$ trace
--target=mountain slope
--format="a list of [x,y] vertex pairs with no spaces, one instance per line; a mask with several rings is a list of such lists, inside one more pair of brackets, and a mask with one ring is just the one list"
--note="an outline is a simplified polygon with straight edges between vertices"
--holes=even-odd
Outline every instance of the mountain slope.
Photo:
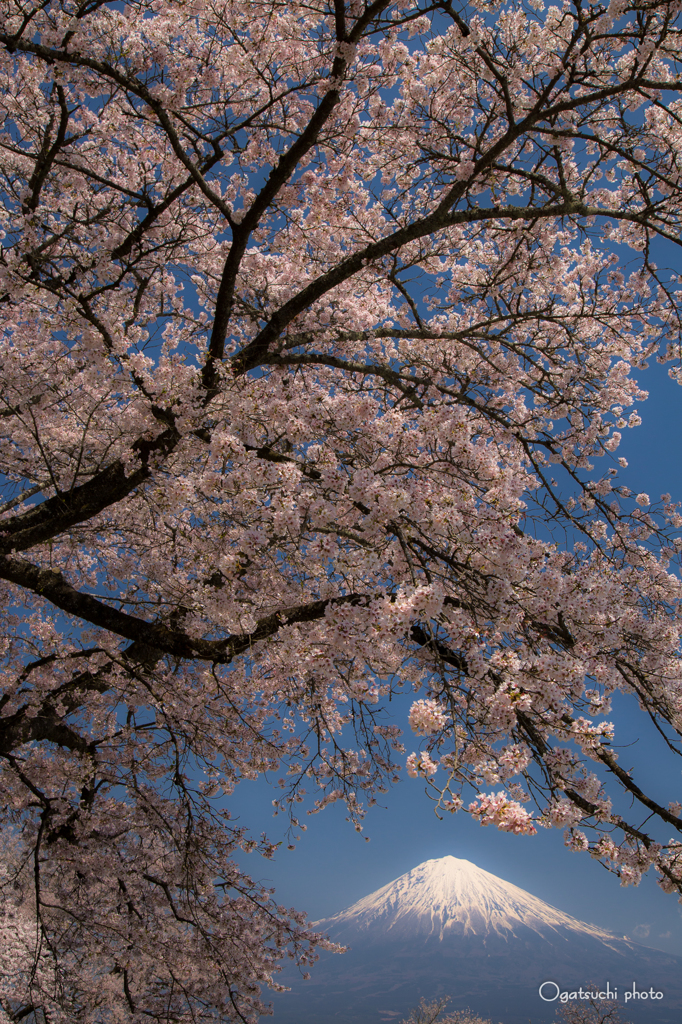
[[[316,922],[315,927],[349,948],[343,956],[325,954],[313,968],[309,983],[292,972],[280,979],[293,990],[275,999],[275,1024],[375,1024],[399,1021],[421,997],[452,996],[452,1008],[467,1007],[504,1024],[543,1024],[553,1020],[558,1003],[543,1002],[538,991],[542,982],[555,982],[544,989],[545,995],[595,985],[618,990],[623,1018],[639,1024],[679,1024],[682,1020],[682,959],[637,944],[575,918],[465,860],[449,857],[427,861],[336,915]],[[634,983],[638,990],[653,988],[665,995],[658,1001],[623,1000]]]
[[344,935],[373,940],[431,938],[446,940],[451,936],[498,936],[508,940],[516,937],[518,932],[528,928],[540,934],[565,929],[607,942],[616,938],[606,931],[580,921],[560,911],[516,886],[506,882],[466,860],[449,857],[427,861],[338,914],[314,923],[317,929],[334,933],[336,941],[345,942]]

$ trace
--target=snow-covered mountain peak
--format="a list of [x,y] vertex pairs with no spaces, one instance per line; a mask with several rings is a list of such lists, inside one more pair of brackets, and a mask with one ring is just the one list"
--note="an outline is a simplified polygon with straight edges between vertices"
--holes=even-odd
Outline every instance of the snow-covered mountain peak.
[[521,934],[527,929],[548,938],[567,929],[609,942],[615,938],[610,933],[579,921],[515,886],[480,868],[468,860],[447,856],[424,862],[392,882],[363,898],[345,911],[315,923],[338,941],[351,941],[351,936],[373,938],[444,938],[457,935],[488,936],[497,935],[506,939]]
[[550,979],[568,991],[609,985],[621,995],[636,984],[638,991],[650,985],[664,994],[664,1002],[627,1005],[628,1018],[643,1024],[671,1024],[682,1020],[682,959],[640,945],[575,919],[467,860],[447,857],[422,863],[339,914],[316,923],[319,929],[348,948],[344,956],[323,953],[307,988],[292,967],[282,979],[293,991],[277,997],[275,1019],[280,1024],[318,1024],[329,1019],[329,1006],[333,1007],[334,1020],[367,1024],[404,1018],[421,997],[450,993],[456,1009],[473,1006],[479,1015],[516,1024],[553,1018],[555,1005],[542,1003],[538,988]]

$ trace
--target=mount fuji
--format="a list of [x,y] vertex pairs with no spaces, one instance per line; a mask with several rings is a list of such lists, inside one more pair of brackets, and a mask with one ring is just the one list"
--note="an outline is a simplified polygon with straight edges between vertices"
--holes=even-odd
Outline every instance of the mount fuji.
[[[545,998],[581,989],[616,991],[622,1017],[637,1024],[679,1024],[682,1019],[682,958],[648,948],[567,915],[536,897],[465,860],[450,856],[425,862],[336,915],[313,923],[315,928],[349,949],[344,955],[322,954],[307,983],[291,970],[279,979],[292,990],[275,998],[275,1024],[397,1024],[422,997],[451,996],[450,1009],[466,1008],[505,1024],[544,1024],[553,1020],[561,1001],[543,1001],[538,992],[542,983]],[[658,1000],[625,993],[663,992]]]

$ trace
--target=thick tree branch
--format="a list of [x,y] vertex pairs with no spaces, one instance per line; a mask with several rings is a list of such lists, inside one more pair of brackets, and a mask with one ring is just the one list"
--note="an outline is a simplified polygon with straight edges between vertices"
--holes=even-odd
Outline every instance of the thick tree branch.
[[57,536],[78,524],[94,517],[110,506],[125,498],[151,476],[155,459],[166,457],[175,447],[181,438],[175,429],[169,427],[153,440],[138,440],[133,447],[139,459],[140,466],[128,475],[122,461],[116,461],[84,483],[64,493],[57,494],[18,517],[0,522],[0,553],[23,551]]
[[193,638],[179,630],[170,629],[162,624],[148,622],[120,611],[89,595],[76,590],[60,572],[39,568],[25,560],[0,555],[0,578],[26,589],[48,600],[58,608],[119,636],[138,642],[161,652],[185,659],[195,659],[225,664],[257,643],[271,636],[284,627],[324,619],[327,608],[336,605],[365,603],[367,599],[366,595],[354,594],[304,603],[272,614],[259,619],[256,628],[249,633],[232,635],[222,640],[205,640]]

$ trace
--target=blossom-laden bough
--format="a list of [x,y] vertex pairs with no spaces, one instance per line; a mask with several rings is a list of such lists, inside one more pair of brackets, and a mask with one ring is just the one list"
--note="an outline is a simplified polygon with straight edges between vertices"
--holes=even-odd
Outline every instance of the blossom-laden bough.
[[2,79],[0,308],[2,319],[0,570],[3,657],[0,732],[6,863],[1,1007],[12,1021],[251,1021],[285,951],[305,965],[318,938],[233,865],[235,850],[258,845],[232,824],[225,808],[234,784],[263,772],[283,773],[281,804],[295,810],[306,782],[319,809],[341,798],[359,829],[364,803],[396,779],[403,752],[387,698],[417,691],[410,718],[421,743],[406,766],[436,787],[439,805],[519,833],[554,824],[630,882],[653,865],[668,892],[682,891],[680,806],[652,793],[618,760],[618,735],[606,719],[612,694],[623,691],[676,754],[682,722],[677,505],[627,491],[616,452],[624,429],[639,424],[637,375],[651,357],[680,357],[678,280],[655,266],[656,253],[680,244],[682,103],[680,10],[677,2],[459,4],[450,0],[132,0],[2,0],[0,75]]

